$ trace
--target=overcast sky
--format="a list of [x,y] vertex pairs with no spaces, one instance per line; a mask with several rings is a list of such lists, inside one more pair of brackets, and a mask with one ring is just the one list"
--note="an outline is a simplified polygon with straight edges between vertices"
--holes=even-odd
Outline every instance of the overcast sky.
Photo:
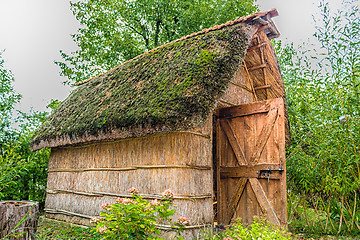
[[[64,100],[69,93],[70,87],[62,85],[63,79],[59,75],[59,68],[54,64],[54,60],[60,60],[59,50],[61,49],[67,52],[75,50],[76,46],[69,35],[75,33],[79,25],[69,9],[69,2],[66,0],[0,0],[0,50],[6,49],[3,55],[6,62],[6,67],[11,70],[15,78],[15,91],[23,95],[21,103],[17,108],[28,113],[31,108],[38,111],[44,111],[46,106],[51,99],[55,99]],[[281,39],[296,42],[306,41],[312,34],[315,30],[313,24],[312,15],[316,14],[319,1],[311,0],[257,0],[262,12],[276,7],[280,15],[273,19],[281,34]],[[330,0],[332,6],[338,7],[341,0]]]

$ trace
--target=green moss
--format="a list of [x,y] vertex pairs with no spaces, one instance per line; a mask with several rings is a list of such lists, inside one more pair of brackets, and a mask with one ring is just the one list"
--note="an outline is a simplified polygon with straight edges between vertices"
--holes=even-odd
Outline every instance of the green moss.
[[177,47],[181,47],[185,44],[184,43],[183,41],[179,41],[175,42],[171,44],[170,44],[166,47],[171,47],[169,48],[173,47],[176,48]]
[[147,55],[150,56],[154,54],[158,51],[160,50],[154,50],[156,51],[148,52]]
[[220,41],[221,40],[225,39],[229,37],[228,34],[228,32],[226,31],[219,30],[217,33],[217,37]]
[[195,64],[202,66],[206,66],[208,64],[212,64],[216,55],[216,53],[214,52],[210,52],[209,50],[205,49],[204,51],[203,49],[198,59],[195,60]]
[[160,129],[182,130],[197,126],[205,121],[214,107],[216,101],[226,89],[233,75],[244,57],[250,38],[246,33],[242,24],[225,27],[221,30],[213,31],[164,46],[157,50],[144,55],[119,67],[78,87],[52,114],[42,127],[38,129],[33,140],[33,145],[42,140],[48,140],[60,136],[81,137],[85,135],[96,135],[100,132],[106,133],[116,129],[126,130],[141,127]]
[[203,48],[207,45],[205,42],[200,42],[199,45],[202,49]]

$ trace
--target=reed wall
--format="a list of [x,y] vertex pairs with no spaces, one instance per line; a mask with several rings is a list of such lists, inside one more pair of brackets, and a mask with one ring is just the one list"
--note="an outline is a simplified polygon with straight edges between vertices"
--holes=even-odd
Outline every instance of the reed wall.
[[99,215],[100,207],[105,201],[114,202],[116,198],[129,196],[127,189],[131,187],[136,187],[145,198],[159,198],[164,190],[171,189],[175,194],[176,213],[174,219],[180,216],[187,216],[191,221],[188,235],[195,235],[198,229],[213,222],[213,199],[212,144],[212,118],[209,119],[204,127],[184,132],[177,132],[140,138],[128,139],[110,143],[102,143],[79,147],[56,148],[52,150],[49,162],[47,192],[45,210],[48,217],[84,225],[89,225],[89,218]]

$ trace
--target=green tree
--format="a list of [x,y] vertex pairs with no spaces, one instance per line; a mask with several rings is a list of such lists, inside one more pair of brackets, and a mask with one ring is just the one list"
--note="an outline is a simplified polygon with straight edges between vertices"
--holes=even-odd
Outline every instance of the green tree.
[[15,104],[20,103],[21,95],[16,93],[13,86],[14,78],[11,72],[5,68],[1,53],[0,54],[0,138],[0,199],[29,200],[39,201],[42,205],[44,201],[47,173],[46,171],[49,157],[49,150],[45,149],[35,152],[31,152],[29,144],[34,130],[42,122],[43,122],[48,114],[45,112],[32,112],[29,114],[14,111]]
[[11,121],[15,104],[19,102],[21,98],[21,95],[15,92],[12,84],[14,80],[11,71],[7,70],[4,66],[5,62],[2,58],[2,51],[0,51],[0,145],[4,144],[8,138],[11,138],[10,129]]
[[79,82],[108,70],[146,51],[181,37],[221,23],[241,17],[252,13],[258,9],[254,0],[142,0],[84,0],[71,4],[71,10],[82,26],[72,37],[79,49],[68,54],[60,50],[63,61],[55,62],[61,69],[61,74],[69,79],[68,83]]

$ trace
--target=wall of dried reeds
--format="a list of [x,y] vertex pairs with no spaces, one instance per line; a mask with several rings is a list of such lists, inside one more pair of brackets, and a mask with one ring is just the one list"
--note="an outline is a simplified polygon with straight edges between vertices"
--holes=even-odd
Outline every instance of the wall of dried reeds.
[[49,217],[85,225],[89,225],[89,218],[99,215],[100,207],[105,201],[114,202],[116,198],[130,196],[126,189],[136,187],[145,198],[160,198],[163,191],[170,188],[175,194],[176,213],[174,219],[180,216],[186,216],[192,221],[190,231],[195,233],[194,229],[198,229],[213,222],[213,207],[212,194],[213,190],[212,163],[212,122],[210,117],[205,126],[191,131],[170,133],[166,134],[125,140],[109,143],[102,143],[79,147],[72,147],[53,149],[50,157],[48,175],[47,196],[45,210]]
[[255,91],[257,101],[276,98],[281,97],[285,97],[284,85],[277,59],[272,45],[264,31],[259,31],[252,39],[252,41],[245,58],[244,65],[247,69],[249,76],[253,83],[253,87]]

